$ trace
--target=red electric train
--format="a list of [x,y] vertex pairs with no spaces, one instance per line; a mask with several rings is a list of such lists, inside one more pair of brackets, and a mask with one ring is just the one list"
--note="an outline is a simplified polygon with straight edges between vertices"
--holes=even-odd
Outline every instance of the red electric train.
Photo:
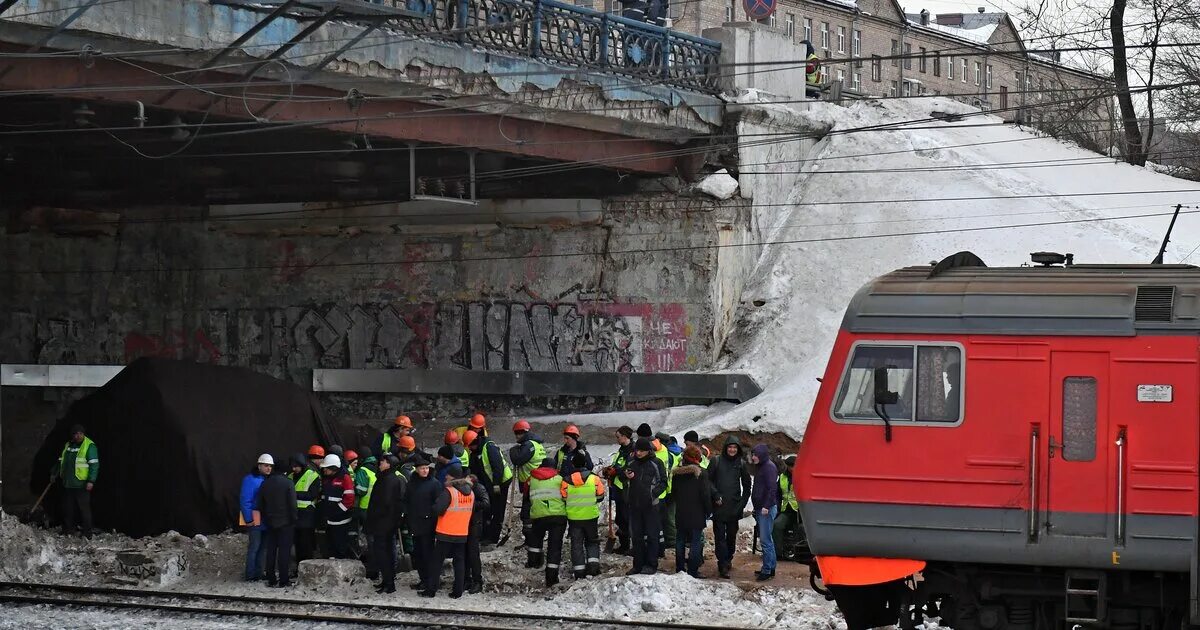
[[794,468],[796,492],[817,574],[853,629],[895,624],[911,629],[930,616],[955,629],[1178,628],[1200,623],[1197,593],[1198,438],[1200,422],[1200,268],[1183,265],[1075,265],[1068,254],[1035,253],[1035,266],[990,268],[966,251],[933,266],[903,268],[869,282],[849,303]]

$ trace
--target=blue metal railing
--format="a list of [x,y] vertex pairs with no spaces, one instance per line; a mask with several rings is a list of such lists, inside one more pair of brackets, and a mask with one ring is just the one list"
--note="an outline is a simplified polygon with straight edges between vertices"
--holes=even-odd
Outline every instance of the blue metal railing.
[[638,77],[650,82],[708,92],[718,92],[720,43],[638,21],[553,0],[385,0],[392,4],[426,15],[412,26],[421,30],[446,33],[458,41],[500,51],[528,55],[535,58],[578,66],[586,69]]

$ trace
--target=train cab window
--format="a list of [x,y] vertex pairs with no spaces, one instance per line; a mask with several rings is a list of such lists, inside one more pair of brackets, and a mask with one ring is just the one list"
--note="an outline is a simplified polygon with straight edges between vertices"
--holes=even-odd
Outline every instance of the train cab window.
[[[962,394],[962,349],[957,346],[933,344],[907,345],[859,344],[854,347],[849,365],[843,376],[833,411],[836,420],[881,422],[879,411],[885,413],[890,421],[938,424],[952,424],[961,421]],[[876,389],[895,393],[896,403],[876,406]],[[876,386],[875,379],[886,375],[887,385]]]
[[1080,462],[1093,461],[1096,455],[1097,381],[1092,377],[1066,377],[1063,382],[1062,438],[1063,444],[1063,460]]

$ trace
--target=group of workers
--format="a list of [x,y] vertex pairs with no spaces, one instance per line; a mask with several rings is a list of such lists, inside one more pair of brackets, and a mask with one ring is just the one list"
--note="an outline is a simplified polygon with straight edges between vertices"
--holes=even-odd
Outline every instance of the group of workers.
[[477,413],[464,428],[449,431],[432,457],[416,446],[411,418],[401,415],[383,435],[376,449],[311,446],[306,454],[293,455],[286,471],[277,469],[273,455],[262,454],[241,486],[241,523],[249,532],[245,580],[265,579],[269,587],[289,587],[293,546],[296,562],[316,557],[360,558],[381,593],[394,593],[398,558],[409,555],[420,579],[411,587],[427,598],[438,592],[446,559],[453,560],[452,598],[483,591],[481,549],[502,542],[510,486],[515,478],[522,498],[520,513],[528,568],[543,569],[547,587],[559,583],[564,541],[571,540],[571,573],[577,580],[601,574],[599,523],[604,501],[613,501],[616,553],[633,556],[631,574],[655,574],[664,549],[675,547],[675,569],[700,578],[706,522],[712,520],[719,576],[730,577],[740,518],[751,502],[763,553],[758,580],[774,578],[776,565],[775,539],[799,527],[796,500],[790,489],[790,461],[781,475],[763,443],[755,447],[747,460],[737,437],[729,437],[720,453],[710,457],[694,431],[687,432],[682,448],[667,434],[653,435],[649,426],[617,429],[618,453],[598,471],[575,425],[564,428],[562,444],[552,455],[526,420],[512,426],[516,443],[506,456],[489,435],[486,418]]

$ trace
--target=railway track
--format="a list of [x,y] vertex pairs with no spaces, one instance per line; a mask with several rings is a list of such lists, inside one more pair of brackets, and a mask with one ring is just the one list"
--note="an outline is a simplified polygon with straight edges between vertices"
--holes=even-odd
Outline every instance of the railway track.
[[[629,628],[693,629],[694,625],[626,620],[615,620],[513,612],[446,610],[398,604],[390,605],[196,593],[186,593],[115,587],[97,587],[10,582],[0,582],[0,602],[15,604],[57,606],[106,610],[146,611],[204,616],[258,618],[319,623],[420,628],[459,628],[467,630],[527,630],[531,627],[544,628],[559,624],[590,630],[622,630]],[[705,625],[710,628],[734,627]]]

